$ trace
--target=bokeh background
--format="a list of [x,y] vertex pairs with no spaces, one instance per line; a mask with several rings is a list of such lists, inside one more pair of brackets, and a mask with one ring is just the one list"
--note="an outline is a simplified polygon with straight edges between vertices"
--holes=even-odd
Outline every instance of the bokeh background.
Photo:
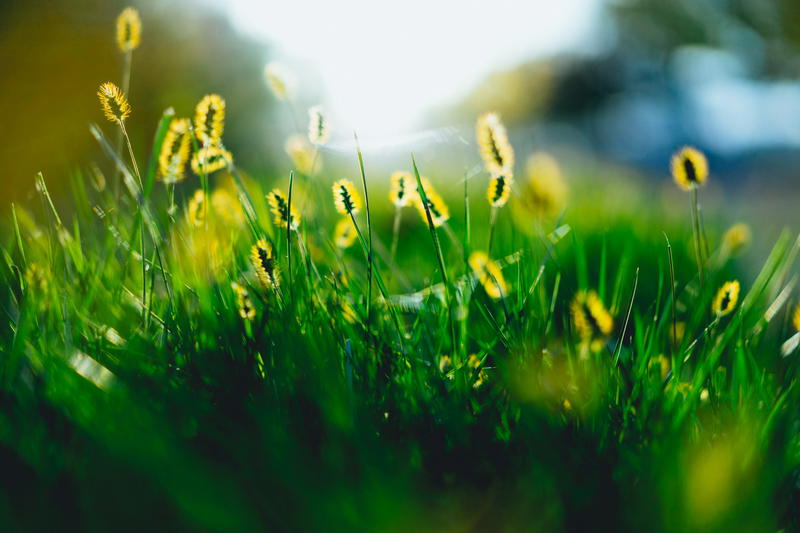
[[[797,189],[800,140],[800,4],[792,0],[568,0],[560,2],[369,2],[365,0],[272,2],[253,0],[136,0],[144,25],[142,45],[134,54],[131,99],[134,110],[129,126],[139,158],[145,158],[158,117],[169,105],[185,116],[204,93],[217,92],[225,96],[229,108],[226,139],[240,166],[262,180],[279,179],[291,167],[282,145],[310,104],[323,103],[332,115],[335,136],[325,155],[332,171],[354,173],[353,131],[359,134],[371,179],[385,179],[394,167],[406,167],[413,151],[424,166],[442,168],[442,179],[458,180],[476,160],[473,128],[476,115],[489,109],[501,112],[521,159],[532,150],[551,150],[567,168],[579,168],[589,180],[616,173],[667,181],[669,153],[688,142],[708,153],[713,176],[705,201],[711,206],[757,220],[767,208],[771,226],[796,225],[800,216],[790,193]],[[121,76],[121,58],[114,44],[114,17],[128,2],[98,0],[8,1],[0,3],[0,57],[5,71],[0,87],[2,197],[20,202],[32,197],[35,173],[42,171],[56,199],[67,199],[69,176],[104,160],[88,130],[89,123],[103,120],[94,97],[98,84]],[[299,80],[292,112],[274,99],[263,81],[263,66],[274,59],[283,62]]]

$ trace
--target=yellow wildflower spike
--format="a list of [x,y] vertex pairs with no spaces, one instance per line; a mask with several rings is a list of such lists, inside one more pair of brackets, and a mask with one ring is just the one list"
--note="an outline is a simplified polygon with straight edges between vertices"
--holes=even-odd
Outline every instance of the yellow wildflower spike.
[[[441,227],[450,217],[448,206],[435,190],[427,178],[421,177],[422,187],[428,200],[427,205],[434,227]],[[428,221],[425,206],[422,201],[422,197],[419,193],[415,193],[412,199],[424,223],[427,225]]]
[[750,227],[744,223],[736,223],[727,230],[723,236],[722,241],[722,247],[725,252],[729,254],[734,254],[744,249],[750,242],[752,235]]
[[416,194],[416,182],[413,176],[409,173],[405,171],[395,171],[390,178],[390,184],[389,199],[392,204],[399,208],[408,205],[413,199]]
[[357,238],[357,232],[350,217],[342,217],[337,223],[334,230],[334,242],[337,247],[344,249],[348,248],[354,244]]
[[309,117],[309,123],[308,136],[311,143],[317,145],[323,145],[327,143],[330,138],[330,130],[328,120],[320,105],[311,107],[308,111]]
[[487,199],[490,205],[496,208],[503,207],[507,202],[510,196],[512,180],[504,175],[496,175],[491,178],[487,192]]
[[284,65],[276,62],[272,62],[266,65],[264,72],[266,82],[277,99],[282,101],[286,100],[290,97],[294,84],[293,76]]
[[246,218],[240,201],[235,194],[225,187],[217,187],[211,194],[211,200],[210,204],[216,218],[231,226],[239,226],[245,223]]
[[446,355],[439,356],[438,367],[440,372],[444,374],[449,373],[453,369],[452,360],[450,356]]
[[174,118],[171,122],[163,141],[159,157],[159,169],[161,179],[166,183],[175,183],[184,179],[187,160],[189,159],[191,138],[189,119],[181,118]]
[[195,111],[194,124],[195,134],[201,147],[216,146],[221,145],[221,140],[224,129],[226,103],[224,99],[217,94],[210,94],[203,97],[197,105]]
[[299,227],[300,220],[300,216],[295,210],[293,205],[289,215],[288,199],[283,194],[281,190],[276,188],[266,195],[267,201],[273,216],[273,221],[276,226],[286,228],[291,217],[291,225],[290,229],[295,230]]
[[259,280],[265,288],[270,289],[278,286],[278,274],[277,267],[272,247],[265,239],[260,239],[252,246],[250,257],[252,265]]
[[581,291],[577,293],[571,304],[570,309],[574,327],[582,341],[590,345],[593,350],[599,349],[604,339],[612,332],[614,323],[613,318],[603,304],[596,292],[592,290],[587,292]]
[[474,274],[483,287],[488,296],[494,299],[499,299],[505,297],[508,292],[508,288],[502,274],[501,270],[494,261],[492,261],[486,253],[481,251],[475,251],[469,257],[468,262]]
[[121,126],[131,113],[131,108],[124,93],[114,84],[110,82],[106,82],[101,85],[97,94],[100,101],[102,110],[106,118],[110,121],[116,123]]
[[204,148],[200,148],[192,157],[191,162],[191,168],[196,175],[209,174],[228,167],[232,162],[232,154],[228,151],[218,146],[209,146]]
[[486,170],[493,175],[505,175],[509,177],[513,176],[514,156],[514,151],[508,140],[506,130],[499,117],[496,113],[487,113],[480,116],[477,121],[476,130],[479,149]]
[[321,167],[321,158],[319,153],[315,155],[314,149],[305,137],[301,135],[296,134],[289,137],[284,146],[285,151],[289,156],[296,170],[309,176],[316,167],[318,171]]
[[119,15],[116,22],[116,39],[118,47],[122,53],[130,52],[137,48],[140,44],[141,30],[142,26],[140,17],[138,11],[131,7],[126,7]]
[[360,211],[362,203],[359,195],[352,182],[346,179],[342,179],[335,182],[332,187],[334,203],[337,212],[342,215],[356,214]]
[[720,287],[712,303],[712,310],[716,316],[721,317],[731,313],[737,305],[740,291],[740,285],[738,280],[734,280],[726,282]]
[[200,227],[205,223],[207,211],[207,204],[205,200],[205,195],[203,189],[197,189],[189,201],[187,209],[187,214],[190,225],[196,227]]
[[245,320],[252,320],[255,316],[255,309],[249,296],[248,290],[235,282],[231,282],[231,287],[237,298],[238,311],[241,318]]
[[706,183],[708,175],[708,164],[705,155],[698,150],[692,147],[687,146],[682,148],[672,156],[671,163],[671,170],[673,178],[678,186],[687,191],[702,186]]

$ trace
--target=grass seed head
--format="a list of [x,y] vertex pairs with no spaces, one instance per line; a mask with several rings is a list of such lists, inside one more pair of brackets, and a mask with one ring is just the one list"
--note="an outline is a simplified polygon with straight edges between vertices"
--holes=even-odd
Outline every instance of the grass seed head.
[[114,84],[110,82],[106,82],[101,85],[97,93],[103,113],[108,120],[122,126],[124,122],[129,116],[131,112],[131,108],[124,93]]
[[[449,208],[440,195],[435,190],[427,178],[421,177],[422,187],[425,193],[427,200],[427,207],[430,212],[432,222],[434,227],[441,227],[450,217]],[[412,200],[424,223],[428,223],[425,205],[423,203],[421,194],[418,193],[413,196]]]
[[131,52],[139,46],[141,37],[141,30],[142,26],[140,16],[137,10],[131,7],[126,7],[118,16],[116,22],[116,39],[119,50],[124,53]]
[[740,291],[740,285],[738,280],[734,280],[726,282],[720,287],[712,303],[712,310],[716,316],[721,317],[731,313],[737,305]]
[[477,138],[480,154],[484,162],[485,169],[492,175],[505,175],[509,177],[513,176],[514,156],[514,151],[508,139],[506,130],[497,113],[485,113],[478,118],[476,128]]
[[352,221],[348,216],[341,218],[337,223],[334,230],[334,242],[337,247],[344,249],[348,248],[354,244],[357,238],[357,233]]
[[344,215],[356,214],[360,211],[362,203],[358,192],[351,181],[346,179],[342,179],[335,182],[332,187],[334,203],[336,209],[339,214]]
[[594,290],[578,292],[571,303],[570,310],[574,327],[582,341],[594,351],[599,350],[607,337],[613,331],[614,321],[612,316],[606,308]]
[[673,155],[671,161],[671,172],[674,180],[679,187],[688,191],[702,186],[706,183],[708,176],[708,164],[705,155],[696,148],[685,146]]
[[257,277],[263,286],[267,289],[271,289],[277,287],[278,283],[278,272],[272,246],[264,239],[260,239],[252,246],[250,256],[251,262]]
[[205,96],[200,100],[195,109],[194,126],[195,134],[201,147],[220,146],[225,122],[226,103],[224,99],[217,94],[210,94]]
[[412,201],[416,194],[416,183],[415,179],[409,172],[403,171],[396,171],[391,175],[389,197],[390,202],[399,208],[406,206]]
[[265,66],[264,74],[267,84],[275,96],[279,100],[284,101],[290,98],[295,84],[293,76],[285,66],[276,62],[271,62]]
[[321,170],[321,161],[320,154],[315,155],[314,149],[303,135],[296,134],[289,137],[284,146],[285,151],[289,156],[296,170],[306,175],[310,175],[314,169]]
[[324,145],[330,140],[330,131],[329,122],[321,106],[317,105],[312,107],[308,110],[309,118],[309,122],[308,137],[311,143],[317,145]]
[[168,130],[164,138],[159,156],[159,174],[162,180],[166,183],[175,183],[183,180],[185,176],[185,168],[191,149],[191,133],[189,120],[184,118],[174,118],[171,122]]
[[507,203],[510,196],[512,179],[504,175],[503,174],[493,176],[491,177],[487,191],[487,199],[490,205],[495,208],[503,207]]
[[227,150],[218,146],[213,145],[207,147],[201,148],[192,156],[191,163],[192,170],[196,175],[209,174],[228,167],[232,162],[233,158],[231,153]]
[[488,255],[482,251],[474,251],[469,257],[468,262],[475,276],[481,284],[487,294],[494,299],[499,299],[505,297],[508,293],[508,287],[505,281],[501,270],[496,262],[492,261]]
[[300,217],[292,205],[291,214],[289,212],[288,200],[281,190],[276,188],[269,192],[266,196],[270,210],[273,215],[273,221],[276,226],[286,228],[289,223],[289,219],[291,219],[291,225],[290,229],[295,230],[299,227]]
[[201,189],[197,189],[189,201],[187,208],[187,216],[190,225],[194,227],[201,227],[205,223],[207,211],[207,203],[205,199],[205,192]]

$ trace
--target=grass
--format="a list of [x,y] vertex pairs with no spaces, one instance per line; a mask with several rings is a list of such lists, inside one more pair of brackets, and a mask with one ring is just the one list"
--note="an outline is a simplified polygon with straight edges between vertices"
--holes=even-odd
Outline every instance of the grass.
[[[190,177],[170,192],[157,183],[157,156],[174,112],[169,110],[157,127],[141,182],[129,158],[118,155],[105,128],[90,128],[105,153],[108,181],[120,174],[126,195],[119,197],[92,176],[75,174],[70,214],[59,213],[41,174],[36,180],[39,202],[11,206],[2,243],[0,347],[0,521],[6,530],[137,530],[500,531],[539,530],[759,531],[800,529],[797,481],[800,453],[796,351],[782,348],[796,333],[791,324],[796,282],[798,239],[786,230],[754,273],[718,244],[702,266],[703,284],[691,250],[696,228],[689,221],[630,204],[625,212],[577,194],[563,214],[538,218],[532,233],[511,223],[510,206],[499,209],[491,247],[509,289],[503,298],[491,298],[467,264],[468,254],[487,241],[484,174],[470,172],[466,181],[432,180],[456,208],[445,232],[406,210],[395,263],[383,244],[394,235],[395,208],[385,200],[383,177],[366,174],[370,159],[354,154],[368,208],[356,217],[359,245],[342,249],[332,244],[331,172],[295,173],[286,181],[256,179],[234,167],[208,176]],[[615,320],[611,335],[581,335],[570,306],[578,292],[594,290]],[[281,282],[277,288],[265,288],[254,275],[248,252],[259,237],[272,243]],[[273,223],[262,194],[276,185],[289,191],[289,209],[306,205],[300,230]],[[724,281],[738,277],[743,291],[732,314],[714,316],[711,301]],[[195,226],[186,218],[186,201],[200,187],[210,205],[204,223]],[[247,320],[231,281],[246,288],[255,316]],[[408,157],[417,184],[426,172]],[[323,197],[331,206],[306,200]]]

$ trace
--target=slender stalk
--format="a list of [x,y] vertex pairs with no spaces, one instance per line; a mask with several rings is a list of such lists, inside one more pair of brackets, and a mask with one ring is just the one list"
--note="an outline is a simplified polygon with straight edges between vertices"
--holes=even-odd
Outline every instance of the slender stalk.
[[373,271],[373,253],[372,234],[369,197],[362,154],[358,142],[357,135],[354,134],[357,151],[359,166],[365,198],[365,206],[367,221],[368,245],[368,289],[367,312],[367,329],[369,328],[371,313],[372,285]]
[[[149,312],[146,296],[147,294],[146,283],[146,254],[145,229],[144,224],[140,224],[140,252],[142,263],[142,294],[143,318],[146,322]],[[119,125],[126,144],[133,168],[139,184],[141,193],[143,194],[144,188],[141,176],[128,134],[124,125],[124,121],[120,121]]]
[[291,233],[292,235],[291,226],[292,218],[291,213],[292,199],[294,175],[294,171],[290,171],[289,180],[288,193],[286,222],[287,242],[287,277],[289,288],[290,298],[294,306],[294,302],[292,282],[291,248]]
[[493,206],[490,213],[489,228],[488,242],[487,249],[487,255],[491,256],[492,247],[494,235],[495,226],[497,217],[497,208]]
[[[132,50],[127,50],[123,56],[123,64],[121,84],[121,91],[130,98],[129,92],[132,66]],[[117,168],[114,173],[115,177],[114,184],[114,198],[117,203],[119,199],[121,176],[121,172]],[[122,132],[118,132],[117,135],[115,149],[115,153],[119,156],[122,149],[123,136]]]
[[390,259],[391,265],[395,263],[396,252],[399,238],[399,232],[402,214],[402,210],[399,206],[395,206],[395,212],[393,224],[393,234],[391,246],[390,251]]
[[699,210],[698,191],[696,187],[692,189],[692,215],[693,233],[696,257],[698,266],[698,273],[700,282],[701,292],[704,284],[704,280],[703,255],[701,241],[699,217]]

